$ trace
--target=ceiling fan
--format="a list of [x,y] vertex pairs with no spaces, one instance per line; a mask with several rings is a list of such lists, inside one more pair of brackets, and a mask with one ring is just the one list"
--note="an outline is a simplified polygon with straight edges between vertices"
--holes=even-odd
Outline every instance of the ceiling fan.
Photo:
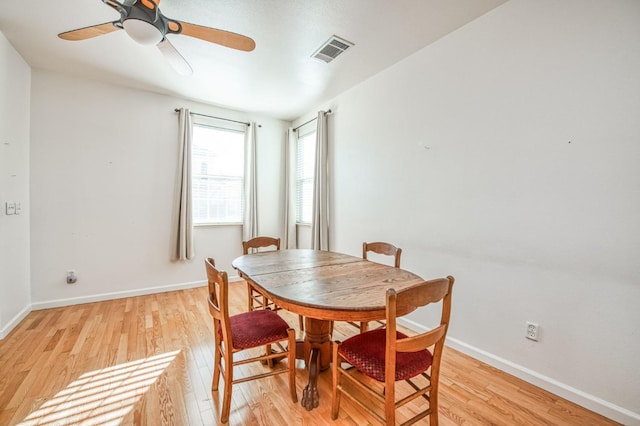
[[121,15],[119,20],[72,30],[58,34],[61,39],[74,41],[86,39],[110,33],[117,30],[124,29],[133,40],[144,45],[156,45],[175,70],[182,75],[192,74],[193,70],[184,58],[166,38],[167,34],[181,34],[242,51],[252,51],[255,47],[254,39],[235,33],[176,20],[164,16],[158,7],[160,0],[103,0],[101,1],[116,10]]

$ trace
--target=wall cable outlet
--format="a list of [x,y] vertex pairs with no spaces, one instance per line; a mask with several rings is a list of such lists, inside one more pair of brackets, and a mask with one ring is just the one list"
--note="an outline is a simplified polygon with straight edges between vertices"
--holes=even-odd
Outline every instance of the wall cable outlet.
[[74,270],[68,270],[66,280],[67,284],[73,284],[77,282],[77,278],[76,271]]

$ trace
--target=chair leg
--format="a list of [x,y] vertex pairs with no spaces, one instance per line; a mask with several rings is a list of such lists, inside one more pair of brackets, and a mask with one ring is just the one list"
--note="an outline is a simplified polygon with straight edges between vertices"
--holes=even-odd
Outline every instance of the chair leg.
[[301,315],[299,315],[299,327],[300,331],[304,331],[304,317]]
[[341,393],[338,389],[339,382],[340,378],[340,374],[338,370],[340,363],[338,353],[340,342],[336,341],[333,345],[332,364],[332,401],[331,416],[334,421],[338,418],[339,410],[340,403]]
[[360,333],[364,333],[364,332],[368,331],[368,322],[361,322],[360,325]]
[[429,422],[430,426],[438,426],[438,392],[436,387],[434,391],[433,387],[429,394],[429,408],[431,411],[429,417]]
[[[272,347],[269,343],[269,345],[266,345],[265,348],[266,355],[271,355],[272,353]],[[267,360],[267,364],[269,368],[273,368],[274,367],[274,363],[273,358],[271,358]]]
[[221,364],[220,366],[221,360],[221,356],[220,349],[218,345],[216,345],[214,357],[214,369],[212,383],[212,391],[217,391],[218,389],[220,374]]
[[251,284],[248,282],[247,281],[247,285],[248,303],[248,311],[252,311],[254,307],[253,298],[253,292]]
[[387,425],[395,425],[395,382],[389,387],[384,387],[385,393],[385,419]]
[[294,403],[298,401],[297,397],[297,393],[295,381],[296,369],[295,371],[296,355],[296,341],[295,330],[290,328],[288,331],[289,336],[288,345],[288,353],[289,383],[291,398]]
[[225,382],[221,417],[221,423],[227,423],[229,418],[231,401],[232,392],[233,370],[233,354],[229,354],[225,353],[225,365],[224,378]]

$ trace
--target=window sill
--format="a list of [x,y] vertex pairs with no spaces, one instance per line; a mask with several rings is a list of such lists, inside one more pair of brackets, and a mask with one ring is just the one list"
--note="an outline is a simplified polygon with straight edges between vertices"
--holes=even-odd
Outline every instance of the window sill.
[[241,223],[197,223],[199,224],[195,224],[192,226],[198,228],[203,227],[201,228],[210,227],[216,227],[237,226],[243,226],[243,224]]

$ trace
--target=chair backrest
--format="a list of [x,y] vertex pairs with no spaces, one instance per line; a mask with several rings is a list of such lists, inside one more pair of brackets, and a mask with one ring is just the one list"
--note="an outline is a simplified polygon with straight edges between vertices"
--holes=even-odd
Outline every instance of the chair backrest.
[[219,336],[218,332],[222,332],[222,339],[229,348],[232,348],[231,333],[229,318],[229,308],[228,299],[229,295],[228,284],[228,276],[226,271],[218,270],[215,266],[215,260],[208,257],[205,261],[208,283],[208,289],[209,295],[208,300],[209,306],[209,310],[213,318],[214,326],[214,335]]
[[266,237],[256,237],[246,241],[242,241],[243,250],[243,254],[249,254],[250,249],[255,249],[273,246],[275,246],[275,250],[280,250],[280,238]]
[[[397,292],[393,289],[388,289],[386,295],[386,321],[387,325],[386,338],[385,382],[391,385],[395,380],[396,352],[415,352],[433,347],[432,351],[433,359],[431,367],[431,381],[433,388],[437,387],[441,355],[443,349],[451,312],[451,296],[454,279],[451,275],[446,278],[441,278],[427,281]],[[440,325],[430,331],[401,339],[396,338],[397,325],[396,320],[397,312],[407,312],[419,307],[442,301]],[[394,387],[386,387],[388,391]]]
[[394,266],[397,268],[400,268],[400,261],[401,257],[402,249],[395,246],[389,243],[383,242],[373,242],[369,243],[365,242],[363,244],[363,252],[362,256],[366,261],[368,258],[368,252],[373,252],[379,254],[390,256],[394,256],[395,258]]

